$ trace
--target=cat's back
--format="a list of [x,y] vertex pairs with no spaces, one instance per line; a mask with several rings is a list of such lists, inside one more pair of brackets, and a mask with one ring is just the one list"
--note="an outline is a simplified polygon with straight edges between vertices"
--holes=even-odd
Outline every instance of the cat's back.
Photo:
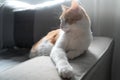
[[57,30],[53,30],[51,31],[45,36],[32,46],[30,53],[30,58],[38,56],[46,55],[50,55],[48,54],[50,53],[52,48],[55,44],[57,40],[59,37],[60,29],[55,29]]

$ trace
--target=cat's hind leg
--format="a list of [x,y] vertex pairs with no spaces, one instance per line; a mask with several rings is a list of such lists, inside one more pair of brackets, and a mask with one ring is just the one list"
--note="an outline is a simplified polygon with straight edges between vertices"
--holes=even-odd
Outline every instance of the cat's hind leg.
[[54,44],[50,43],[51,42],[45,39],[42,39],[42,40],[35,44],[32,48],[29,55],[29,58],[31,58],[39,56],[49,56],[52,49],[53,45]]

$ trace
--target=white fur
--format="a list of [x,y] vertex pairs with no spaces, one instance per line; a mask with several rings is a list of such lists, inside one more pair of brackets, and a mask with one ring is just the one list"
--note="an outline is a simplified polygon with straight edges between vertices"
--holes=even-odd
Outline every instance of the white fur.
[[64,78],[69,78],[73,76],[74,74],[74,72],[72,66],[69,64],[68,59],[74,59],[74,58],[79,56],[79,55],[83,54],[84,51],[88,49],[89,46],[92,39],[92,33],[90,29],[90,22],[89,18],[84,17],[79,21],[78,21],[75,23],[71,25],[67,24],[63,26],[65,27],[62,27],[60,34],[60,36],[57,41],[55,45],[52,49],[50,56],[55,63],[56,64],[56,68],[57,68],[60,75],[61,76]]
[[52,49],[53,45],[54,44],[51,44],[48,40],[44,39],[42,39],[42,41],[40,45],[39,44],[35,50],[33,48],[31,51],[29,57],[32,58],[38,56],[49,56],[50,53]]

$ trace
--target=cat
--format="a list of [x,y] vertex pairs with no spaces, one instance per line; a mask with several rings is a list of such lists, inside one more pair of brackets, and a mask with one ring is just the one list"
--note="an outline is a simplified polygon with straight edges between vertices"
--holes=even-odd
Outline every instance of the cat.
[[32,58],[38,56],[47,55],[45,56],[50,56],[52,60],[55,64],[57,69],[60,76],[64,78],[70,78],[74,76],[74,71],[72,67],[69,63],[68,61],[69,59],[73,59],[79,56],[85,52],[88,48],[92,40],[93,36],[92,37],[91,26],[91,22],[89,17],[84,8],[80,5],[79,4],[76,0],[72,0],[71,5],[70,7],[64,6],[62,4],[62,9],[63,11],[60,17],[60,29],[54,30],[50,32],[44,37],[35,44],[33,46],[30,52],[30,58]]

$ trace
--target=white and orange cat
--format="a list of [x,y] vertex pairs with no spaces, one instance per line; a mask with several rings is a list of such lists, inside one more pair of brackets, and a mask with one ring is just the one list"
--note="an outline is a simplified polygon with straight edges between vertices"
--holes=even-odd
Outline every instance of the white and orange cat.
[[60,25],[60,29],[54,30],[50,32],[44,37],[33,46],[30,53],[30,58],[38,56],[46,55],[51,57],[55,64],[59,74],[64,78],[69,78],[73,77],[74,73],[73,71],[74,71],[71,65],[69,64],[68,59],[73,59],[81,55],[84,51],[88,49],[89,46],[92,39],[92,35],[91,28],[90,29],[91,23],[89,17],[86,12],[84,8],[80,5],[78,3],[76,0],[72,0],[71,5],[71,7],[62,6],[62,9],[63,11],[60,17],[61,24]]

